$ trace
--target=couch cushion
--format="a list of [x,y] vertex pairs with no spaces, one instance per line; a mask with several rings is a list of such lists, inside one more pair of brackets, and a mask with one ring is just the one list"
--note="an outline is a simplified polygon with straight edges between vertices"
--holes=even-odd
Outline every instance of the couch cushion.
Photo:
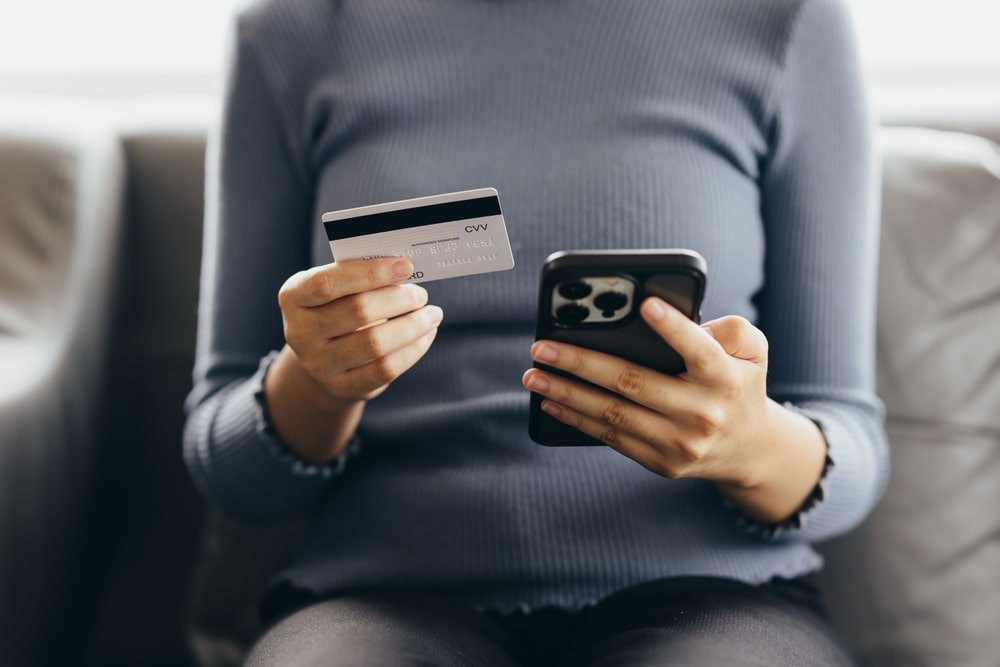
[[829,560],[824,578],[834,621],[844,629],[866,664],[879,666],[996,665],[1000,642],[995,620],[1000,618],[1000,417],[1000,153],[991,141],[963,134],[912,128],[893,128],[880,131],[884,170],[878,330],[878,390],[886,405],[893,467],[885,497],[869,519],[855,532],[822,546]]
[[72,147],[63,146],[57,141],[48,141],[18,136],[7,136],[2,139],[3,159],[0,163],[0,302],[0,335],[8,345],[12,339],[26,340],[49,329],[58,315],[65,291],[75,228],[74,219],[77,156]]
[[885,130],[883,133],[885,187],[880,271],[878,388],[891,418],[945,423],[1000,431],[1000,286],[1000,154],[996,145],[972,136],[927,130]]
[[0,401],[13,400],[13,395],[29,392],[61,363],[75,339],[104,328],[87,311],[95,299],[104,307],[110,303],[105,292],[107,273],[116,259],[123,186],[120,152],[109,128],[92,118],[70,123],[51,113],[33,113],[15,98],[0,101],[0,230],[0,352],[5,380],[0,386]]

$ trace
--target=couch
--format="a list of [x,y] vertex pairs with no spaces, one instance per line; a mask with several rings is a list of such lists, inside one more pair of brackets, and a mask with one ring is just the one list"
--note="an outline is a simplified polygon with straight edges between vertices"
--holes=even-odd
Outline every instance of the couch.
[[[10,667],[71,664],[107,667],[233,665],[253,627],[252,598],[285,555],[297,528],[287,524],[250,526],[234,523],[205,508],[180,462],[181,404],[191,384],[201,233],[205,136],[216,107],[208,98],[116,99],[0,98],[0,664]],[[828,562],[822,576],[833,617],[867,667],[1000,666],[1000,148],[1000,105],[984,109],[884,113],[878,136],[884,171],[878,334],[878,389],[887,407],[894,471],[886,495],[870,519],[849,534],[820,546]]]

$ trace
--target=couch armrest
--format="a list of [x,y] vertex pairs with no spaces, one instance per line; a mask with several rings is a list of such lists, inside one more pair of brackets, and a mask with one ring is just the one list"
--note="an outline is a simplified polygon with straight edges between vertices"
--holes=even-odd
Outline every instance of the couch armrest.
[[119,142],[97,113],[75,105],[71,111],[57,104],[3,100],[0,110],[0,601],[0,661],[4,664],[45,664],[51,629],[43,629],[64,607],[79,565],[97,420],[100,410],[117,269],[125,171]]
[[885,128],[880,135],[884,171],[878,326],[878,390],[885,403],[893,469],[885,495],[868,520],[854,532],[822,546],[829,562],[823,575],[833,618],[856,647],[864,665],[875,667],[995,667],[1000,650],[996,622],[1000,613],[1000,374],[1000,147],[981,136],[919,128]]

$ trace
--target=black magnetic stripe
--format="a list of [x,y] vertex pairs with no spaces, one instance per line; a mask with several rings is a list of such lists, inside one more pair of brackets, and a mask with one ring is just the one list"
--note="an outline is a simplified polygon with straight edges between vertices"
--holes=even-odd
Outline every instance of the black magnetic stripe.
[[340,220],[332,220],[324,223],[328,238],[331,241],[363,235],[409,228],[432,224],[499,215],[501,214],[498,196],[488,196],[480,198],[434,204],[394,211],[389,211]]

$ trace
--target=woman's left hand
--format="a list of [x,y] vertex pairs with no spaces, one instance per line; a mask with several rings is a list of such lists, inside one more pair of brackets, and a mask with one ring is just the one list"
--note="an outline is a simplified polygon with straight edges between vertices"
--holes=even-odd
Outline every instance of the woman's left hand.
[[[651,296],[641,304],[640,315],[685,361],[686,371],[678,376],[666,375],[611,355],[548,340],[537,341],[530,350],[533,360],[591,382],[595,387],[533,367],[523,375],[523,386],[543,396],[542,409],[553,417],[597,439],[654,472],[672,479],[694,477],[716,481],[722,489],[733,488],[736,495],[768,483],[782,464],[782,430],[795,415],[768,398],[766,388],[768,345],[764,334],[743,317],[728,316],[699,325],[662,300]],[[812,453],[806,483],[798,485],[809,491],[818,479],[823,459]],[[822,437],[813,423],[809,423],[822,444]]]

